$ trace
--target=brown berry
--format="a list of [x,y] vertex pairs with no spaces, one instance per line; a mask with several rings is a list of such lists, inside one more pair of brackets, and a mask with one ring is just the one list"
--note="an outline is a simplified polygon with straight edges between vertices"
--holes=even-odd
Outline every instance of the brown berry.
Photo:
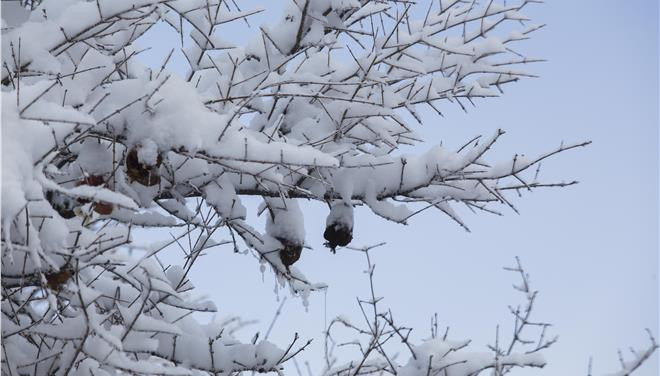
[[114,208],[112,204],[102,201],[95,204],[93,210],[97,213],[101,214],[102,215],[108,215],[112,213]]
[[58,292],[64,284],[70,279],[71,275],[71,271],[67,268],[63,268],[58,271],[45,274],[46,281],[49,288]]
[[46,194],[46,199],[50,204],[59,214],[62,218],[69,219],[75,217],[75,213],[72,209],[78,204],[75,200],[59,192],[55,191],[48,191]]
[[77,182],[77,186],[83,185],[94,186],[101,186],[105,185],[105,180],[103,176],[101,175],[90,175]]
[[160,182],[159,167],[162,162],[162,158],[159,154],[155,165],[151,166],[141,163],[140,163],[138,155],[138,149],[134,146],[127,154],[125,160],[126,172],[130,179],[146,186],[151,186],[158,185]]
[[327,241],[326,245],[331,249],[334,254],[337,246],[345,246],[349,244],[352,240],[352,228],[347,227],[344,223],[332,223],[326,227],[324,233],[324,237]]
[[279,255],[282,262],[287,268],[291,265],[298,261],[301,255],[302,251],[302,244],[298,244],[290,242],[286,239],[280,238],[275,238],[283,244],[283,248],[279,251]]

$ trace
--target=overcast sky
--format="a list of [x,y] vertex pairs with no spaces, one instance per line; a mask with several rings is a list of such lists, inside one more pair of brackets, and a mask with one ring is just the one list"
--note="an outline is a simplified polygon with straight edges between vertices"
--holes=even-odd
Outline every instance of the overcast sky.
[[[439,212],[426,211],[405,227],[384,221],[362,209],[357,210],[354,246],[388,242],[375,252],[377,295],[383,296],[400,324],[415,327],[414,338],[428,337],[430,316],[437,311],[440,326],[450,325],[453,339],[472,339],[472,350],[484,350],[494,339],[496,324],[508,336],[512,322],[506,306],[520,301],[511,288],[517,277],[502,270],[519,256],[540,293],[536,308],[536,319],[553,323],[552,333],[560,335],[559,342],[547,352],[548,367],[540,371],[521,371],[520,375],[585,375],[589,356],[594,356],[594,375],[618,369],[616,349],[647,346],[646,327],[658,334],[658,2],[653,0],[553,0],[544,5],[530,7],[525,13],[547,26],[526,43],[525,53],[549,60],[528,68],[540,77],[507,86],[503,97],[481,101],[467,114],[446,104],[444,119],[424,112],[424,126],[417,129],[428,141],[416,149],[422,151],[437,143],[459,146],[477,134],[491,135],[499,126],[507,132],[490,157],[508,158],[515,153],[536,154],[555,148],[562,141],[593,140],[591,147],[562,154],[543,164],[541,177],[581,181],[578,186],[526,193],[516,203],[521,215],[506,210],[504,217],[477,215],[460,211],[473,232],[467,233]],[[314,345],[302,356],[319,370],[325,321],[341,313],[360,320],[355,298],[368,292],[364,258],[355,252],[340,251],[333,256],[321,245],[327,209],[311,202],[306,212],[307,241],[315,250],[305,252],[297,265],[310,279],[330,284],[327,294],[312,295],[308,312],[298,299],[289,298],[270,339],[285,346],[294,330],[304,338],[316,338]],[[231,247],[213,249],[195,268],[192,279],[200,291],[210,294],[222,314],[235,314],[260,320],[246,335],[265,330],[287,289],[274,294],[274,279],[268,270],[262,279],[257,261],[251,256],[233,254]],[[156,46],[144,60],[159,65],[175,35],[159,26],[141,44]],[[658,376],[657,355],[639,371],[638,376]],[[229,40],[245,40],[245,29],[238,27],[222,37]],[[273,12],[252,18],[252,25],[272,21]],[[185,70],[183,60],[177,59],[170,69]],[[259,1],[249,1],[245,9],[258,7]],[[255,214],[257,200],[246,200]]]

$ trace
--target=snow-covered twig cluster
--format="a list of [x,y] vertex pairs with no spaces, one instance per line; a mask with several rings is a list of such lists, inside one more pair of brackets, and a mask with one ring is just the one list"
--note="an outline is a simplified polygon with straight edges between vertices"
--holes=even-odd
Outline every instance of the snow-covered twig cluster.
[[[495,164],[486,155],[504,132],[498,129],[490,138],[476,138],[459,147],[436,146],[419,155],[400,154],[399,147],[421,141],[413,129],[421,105],[439,112],[443,101],[463,107],[475,98],[494,96],[503,85],[531,75],[518,67],[537,60],[523,56],[513,48],[542,26],[530,24],[522,12],[534,0],[473,2],[450,0],[420,4],[397,0],[295,0],[288,3],[278,24],[259,26],[246,46],[237,46],[222,37],[230,24],[246,21],[261,9],[243,10],[238,2],[216,0],[49,0],[3,2],[1,83],[2,87],[2,372],[11,375],[40,374],[230,374],[243,371],[280,372],[285,363],[307,346],[296,337],[283,351],[266,341],[240,344],[233,335],[235,321],[198,324],[193,312],[215,310],[212,303],[195,299],[188,276],[200,255],[211,247],[230,243],[236,251],[246,246],[293,292],[303,296],[325,285],[311,282],[293,265],[301,256],[305,234],[301,201],[325,201],[330,208],[325,236],[333,250],[352,241],[353,206],[366,205],[377,215],[402,224],[426,208],[436,208],[467,228],[453,207],[457,204],[496,214],[495,204],[515,209],[506,192],[571,185],[575,182],[542,182],[537,179],[541,160],[589,143],[566,144],[531,158],[519,155]],[[158,67],[144,67],[138,59],[144,50],[135,42],[158,23],[166,23],[181,36]],[[134,227],[179,229],[182,233],[146,249],[133,249],[131,234]],[[262,196],[261,211],[269,217],[262,231],[247,223],[241,196]],[[161,266],[157,254],[168,246],[179,246],[186,256],[182,265]],[[173,54],[180,51],[190,65],[187,73],[181,76],[167,70]],[[222,231],[232,240],[225,243],[214,239]],[[520,329],[531,324],[520,311]],[[502,360],[511,353],[495,347]],[[394,321],[385,313],[377,320]]]
[[[499,214],[493,203],[515,208],[506,192],[571,185],[576,182],[540,182],[532,169],[546,158],[588,143],[563,145],[532,158],[521,155],[494,164],[485,156],[504,132],[498,129],[491,138],[474,138],[461,147],[436,146],[418,156],[397,153],[399,147],[420,141],[409,119],[421,121],[416,108],[423,105],[438,110],[443,101],[463,106],[466,101],[496,95],[502,85],[530,75],[517,66],[535,61],[516,52],[513,46],[542,26],[530,24],[522,12],[531,1],[480,4],[454,0],[428,3],[428,8],[410,2],[304,0],[289,2],[278,25],[262,25],[247,44],[241,48],[220,37],[226,25],[243,21],[262,10],[245,10],[229,2],[205,0],[102,0],[96,1],[42,2],[24,22],[6,22],[3,34],[3,117],[12,129],[7,129],[6,143],[26,146],[33,154],[10,159],[7,165],[32,164],[49,201],[63,219],[80,212],[85,200],[93,202],[85,209],[97,220],[144,226],[196,225],[185,207],[187,198],[199,197],[212,206],[223,226],[253,249],[283,278],[297,285],[294,290],[315,288],[288,267],[300,257],[304,236],[303,217],[297,213],[297,198],[325,201],[332,207],[347,207],[332,226],[344,228],[328,234],[329,246],[344,245],[351,239],[353,205],[367,205],[375,214],[402,224],[424,209],[437,208],[467,229],[454,207],[457,202],[471,209]],[[143,67],[136,58],[144,51],[134,42],[157,22],[165,22],[182,35],[159,67]],[[272,223],[263,234],[244,222],[245,211],[240,198],[246,195],[263,196]],[[175,50],[180,48],[190,67],[183,77],[166,70]],[[26,188],[6,190],[18,199],[4,213],[14,218],[26,204]],[[4,178],[17,186],[32,180],[23,167]]]
[[[641,351],[635,349],[631,347],[630,351],[632,355],[630,360],[625,360],[624,356],[619,349],[619,360],[621,368],[619,371],[613,373],[609,373],[605,376],[628,376],[632,374],[641,366],[655,353],[659,346],[651,331],[647,329],[647,333],[649,337],[649,346]],[[592,362],[590,358],[588,376],[592,376]]]
[[[552,324],[533,320],[532,316],[538,291],[532,289],[529,275],[522,266],[520,261],[516,256],[516,266],[503,268],[519,275],[520,282],[512,287],[523,296],[523,304],[508,307],[514,321],[510,340],[504,341],[497,325],[494,343],[486,346],[490,351],[470,351],[471,340],[450,339],[448,325],[442,334],[439,327],[437,314],[432,317],[430,336],[416,342],[411,336],[413,328],[403,326],[396,321],[391,310],[383,304],[384,297],[377,295],[374,276],[376,267],[369,252],[385,243],[360,248],[348,247],[348,249],[365,254],[370,295],[366,298],[357,300],[363,319],[359,324],[344,316],[338,316],[331,320],[325,331],[325,365],[321,374],[325,376],[372,375],[427,376],[431,375],[464,376],[475,376],[483,374],[503,376],[516,369],[543,368],[546,364],[545,351],[557,342],[558,336],[548,337],[547,332]],[[651,332],[647,330],[650,340],[649,347],[640,352],[631,348],[632,358],[627,361],[619,351],[621,370],[606,376],[627,376],[632,374],[654,354],[659,347]],[[588,376],[592,376],[590,361]]]
[[[507,269],[520,274],[521,284],[513,287],[524,295],[525,301],[522,307],[510,308],[515,322],[512,336],[509,343],[504,343],[500,337],[498,327],[494,345],[487,345],[491,352],[466,351],[471,340],[449,340],[449,326],[443,334],[439,333],[437,315],[433,317],[430,337],[417,344],[410,337],[412,328],[402,326],[396,322],[390,309],[383,308],[382,298],[376,295],[374,285],[374,275],[375,265],[372,261],[369,253],[374,247],[351,248],[366,255],[371,295],[366,300],[358,299],[358,303],[363,314],[364,323],[357,324],[344,317],[337,317],[329,323],[325,336],[326,364],[324,375],[330,376],[371,374],[414,375],[441,375],[464,376],[478,375],[487,370],[495,375],[503,375],[515,368],[536,368],[545,366],[546,362],[542,353],[556,342],[557,337],[546,338],[546,330],[551,324],[531,321],[534,302],[538,292],[531,289],[528,276],[517,259],[516,267]],[[346,346],[354,346],[359,357],[347,362],[340,362],[334,351]],[[333,332],[342,329],[357,337],[340,343]],[[402,351],[409,355],[399,360]],[[534,328],[538,329],[536,334],[529,333]],[[537,339],[531,339],[530,335],[536,335]]]

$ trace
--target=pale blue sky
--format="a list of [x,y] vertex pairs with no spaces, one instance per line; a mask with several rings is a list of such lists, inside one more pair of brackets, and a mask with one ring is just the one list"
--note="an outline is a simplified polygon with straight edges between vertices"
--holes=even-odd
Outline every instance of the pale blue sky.
[[[658,2],[651,0],[553,0],[544,5],[531,7],[525,13],[548,25],[526,43],[525,52],[548,60],[529,69],[542,77],[507,86],[502,98],[483,100],[467,114],[446,104],[444,120],[424,112],[425,126],[416,130],[426,137],[426,147],[438,142],[457,146],[478,133],[489,135],[499,126],[508,132],[491,155],[506,158],[515,153],[535,154],[554,148],[562,141],[593,140],[591,147],[561,155],[544,164],[541,174],[547,178],[580,179],[580,185],[559,190],[534,191],[516,202],[522,215],[507,211],[504,217],[477,215],[461,211],[473,233],[466,233],[446,217],[430,210],[412,220],[410,226],[398,226],[357,209],[354,245],[364,245],[385,241],[389,244],[375,252],[377,294],[384,296],[399,322],[416,328],[417,339],[428,335],[430,316],[437,311],[440,325],[450,325],[453,339],[472,338],[473,349],[482,350],[493,341],[496,325],[501,324],[504,334],[511,323],[506,306],[518,302],[510,286],[518,280],[500,267],[510,265],[517,254],[532,276],[532,282],[541,292],[536,307],[538,319],[554,323],[553,333],[559,334],[560,340],[547,354],[549,364],[544,370],[523,372],[517,374],[558,375],[585,375],[589,356],[594,356],[595,375],[617,369],[617,348],[647,345],[644,327],[658,334]],[[294,329],[304,338],[316,337],[315,344],[302,356],[318,368],[321,362],[323,321],[341,313],[359,319],[355,296],[365,296],[367,286],[363,257],[353,252],[330,253],[322,245],[326,208],[312,203],[306,213],[307,242],[315,249],[305,253],[297,265],[311,279],[328,283],[327,307],[322,293],[311,297],[308,313],[298,299],[289,299],[270,339],[285,345]],[[216,301],[221,312],[262,320],[245,334],[249,338],[257,329],[263,333],[278,305],[272,275],[267,271],[263,282],[255,258],[234,254],[229,247],[213,249],[194,269],[193,282]],[[158,27],[142,45],[157,45],[147,60],[158,64],[169,50],[173,35]],[[658,355],[638,372],[639,376],[658,376]],[[251,23],[273,22],[265,15],[255,17]],[[234,30],[238,39],[244,40],[244,31]],[[183,70],[180,58],[172,67]],[[257,200],[247,200],[254,212]]]

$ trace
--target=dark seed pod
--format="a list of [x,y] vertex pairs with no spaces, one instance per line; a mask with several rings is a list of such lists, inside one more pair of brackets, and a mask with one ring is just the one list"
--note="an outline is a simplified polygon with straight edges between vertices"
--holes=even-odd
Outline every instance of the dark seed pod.
[[324,232],[324,237],[327,241],[326,245],[331,249],[334,254],[337,246],[346,246],[351,242],[353,238],[352,233],[352,229],[342,223],[334,223],[327,226]]
[[155,165],[151,166],[141,163],[138,156],[138,149],[134,146],[127,154],[125,160],[126,172],[132,181],[136,181],[145,186],[151,186],[158,185],[160,182],[159,168],[163,158],[159,154]]
[[285,239],[281,238],[275,238],[282,243],[284,248],[279,251],[279,255],[282,262],[287,268],[291,265],[298,261],[301,255],[302,251],[302,244],[295,244]]
[[56,272],[55,271],[45,274],[45,279],[46,277],[47,284],[50,289],[55,291],[59,291],[64,284],[70,279],[72,275],[72,271],[68,268],[65,267]]
[[[105,181],[104,180],[103,176],[97,175],[92,175],[88,176],[85,176],[80,180],[76,182],[76,186],[88,185],[89,186],[103,186]],[[78,198],[77,200],[78,204],[85,204],[89,202],[90,202],[90,200],[82,198]]]
[[62,218],[69,219],[75,217],[75,213],[73,210],[78,204],[75,200],[59,192],[55,191],[48,191],[46,194],[46,198],[55,211],[56,210]]
[[333,253],[335,253],[337,245],[342,247],[347,245],[353,240],[353,206],[342,201],[335,201],[331,203],[331,209],[326,220],[326,228],[324,232],[324,238],[328,241],[324,244],[330,248]]
[[112,213],[114,208],[114,207],[111,203],[107,203],[107,202],[102,201],[97,203],[96,203],[93,208],[94,211],[99,214],[104,215],[108,215]]
[[101,175],[92,175],[85,177],[77,183],[77,186],[83,185],[94,186],[103,186],[105,183],[105,178]]
[[[85,185],[92,186],[106,186],[105,176],[99,175],[90,175],[77,182],[77,186]],[[93,210],[98,213],[103,215],[107,215],[111,214],[114,208],[113,204],[106,202],[102,201],[94,204],[93,206]],[[88,203],[90,201],[82,198],[77,201],[82,204]]]

